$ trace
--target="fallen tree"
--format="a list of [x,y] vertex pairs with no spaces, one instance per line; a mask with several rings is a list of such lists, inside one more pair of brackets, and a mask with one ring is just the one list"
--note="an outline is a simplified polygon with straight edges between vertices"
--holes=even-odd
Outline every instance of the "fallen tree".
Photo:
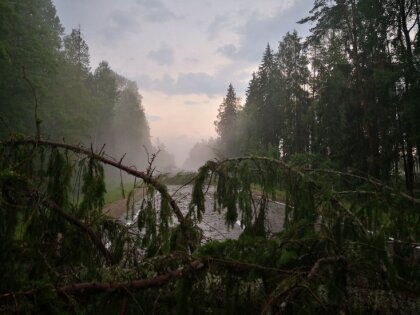
[[[4,310],[12,312],[33,311],[47,307],[51,312],[62,311],[95,313],[138,312],[161,314],[183,314],[194,313],[211,314],[240,312],[246,314],[368,312],[412,312],[419,309],[419,264],[414,251],[419,242],[419,203],[417,199],[370,178],[355,174],[298,165],[263,157],[249,157],[209,162],[200,169],[194,180],[191,206],[183,214],[166,187],[148,173],[139,171],[92,149],[37,139],[9,140],[1,144],[0,203],[0,267],[4,272],[0,287],[0,304]],[[102,214],[104,188],[102,163],[115,167],[142,180],[147,192],[140,206],[136,225],[129,227],[108,218]],[[228,226],[240,221],[245,228],[238,240],[215,241],[200,245],[199,223],[205,211],[205,193],[210,182],[215,184],[215,210],[223,215]],[[268,234],[266,227],[267,200],[280,190],[286,193],[285,227],[280,233]],[[258,185],[262,195],[255,200],[251,185]],[[398,311],[393,308],[394,301],[407,301]],[[157,204],[156,193],[161,196]],[[394,300],[388,298],[391,291]]]

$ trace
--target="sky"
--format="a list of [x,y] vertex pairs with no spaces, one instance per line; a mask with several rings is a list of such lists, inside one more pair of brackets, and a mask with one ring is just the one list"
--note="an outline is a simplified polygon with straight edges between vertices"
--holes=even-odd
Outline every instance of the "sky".
[[179,167],[187,157],[190,148],[199,140],[217,136],[214,127],[219,107],[226,93],[229,83],[233,85],[239,97],[244,99],[246,88],[253,71],[257,70],[267,43],[276,51],[279,42],[287,32],[296,29],[301,37],[307,35],[310,25],[302,25],[295,23],[307,15],[313,4],[311,0],[104,0],[53,0],[66,33],[70,33],[72,28],[80,26],[90,50],[91,65],[93,69],[103,60],[108,61],[112,69],[137,83],[151,131],[154,143],[164,144],[167,150],[175,155],[176,161]]

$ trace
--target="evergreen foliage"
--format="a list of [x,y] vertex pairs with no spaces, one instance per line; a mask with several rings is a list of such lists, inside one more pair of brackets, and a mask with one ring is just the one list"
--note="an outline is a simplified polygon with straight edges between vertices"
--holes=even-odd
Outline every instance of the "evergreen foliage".
[[[142,177],[146,193],[135,226],[125,226],[106,217],[100,211],[103,200],[103,169],[99,164],[108,160],[83,148],[43,141],[12,140],[1,145],[1,224],[2,268],[9,271],[3,278],[0,299],[3,308],[10,311],[36,310],[47,306],[55,311],[98,312],[112,313],[125,303],[130,312],[144,311],[171,314],[178,312],[212,314],[223,313],[232,314],[240,310],[246,314],[265,313],[285,313],[394,312],[392,302],[387,299],[390,291],[396,301],[408,301],[399,312],[415,312],[419,308],[418,285],[420,278],[417,253],[420,219],[420,201],[374,179],[322,167],[310,168],[307,162],[318,163],[313,159],[295,159],[293,164],[265,157],[235,158],[219,162],[209,162],[200,169],[195,181],[190,213],[173,221],[174,207],[165,187],[141,172],[133,171],[133,175]],[[200,244],[200,233],[196,225],[206,210],[204,196],[209,180],[216,180],[215,211],[224,211],[226,224],[231,227],[239,217],[244,230],[239,239]],[[266,217],[268,198],[274,198],[279,190],[286,191],[287,196],[285,225],[282,231],[274,234],[268,233]],[[262,196],[254,197],[251,185],[261,186]],[[133,289],[128,296],[121,291],[128,280]],[[115,167],[128,170],[124,165],[113,163]],[[372,300],[363,300],[366,291]],[[106,286],[116,287],[107,293]],[[157,191],[161,197],[155,198]]]
[[311,153],[330,160],[341,170],[355,169],[385,181],[400,182],[400,176],[404,177],[406,189],[412,195],[415,188],[419,161],[417,143],[418,107],[419,87],[419,52],[417,48],[419,40],[418,3],[414,0],[404,1],[348,0],[344,1],[316,1],[309,17],[303,19],[301,23],[313,22],[310,36],[303,41],[295,32],[286,34],[280,42],[277,51],[273,51],[269,45],[265,48],[260,66],[249,83],[244,109],[239,110],[235,134],[234,149],[242,155],[255,154],[290,160],[296,154]]
[[[74,143],[83,143],[99,149],[106,143],[108,152],[115,156],[126,154],[130,163],[144,165],[145,155],[143,146],[152,151],[149,128],[136,84],[115,73],[106,61],[102,61],[96,69],[91,70],[89,47],[85,40],[80,26],[71,30],[70,34],[65,35],[51,0],[23,1],[14,1],[9,0],[1,2],[0,46],[0,115],[1,119],[0,130],[0,139],[7,139],[10,133],[27,135],[32,134],[41,121],[42,134],[52,139],[62,139]],[[34,122],[34,111],[38,113]]]
[[223,101],[219,108],[218,113],[217,119],[214,123],[216,128],[216,132],[220,135],[220,143],[222,151],[228,156],[233,156],[237,153],[233,150],[235,146],[233,142],[237,139],[235,133],[237,122],[237,114],[239,110],[240,105],[240,101],[236,94],[232,84],[229,84],[226,96]]
[[[238,100],[231,84],[221,108],[217,128],[224,144],[240,141],[237,151],[224,150],[227,157],[239,152],[248,156],[209,161],[199,169],[193,183],[191,204],[184,214],[163,184],[153,177],[153,156],[145,173],[107,156],[100,142],[109,139],[101,128],[106,127],[131,140],[122,146],[110,140],[110,146],[122,151],[128,146],[150,145],[149,131],[136,85],[114,73],[105,61],[91,74],[88,50],[79,27],[61,41],[62,29],[49,0],[0,1],[0,72],[11,74],[0,78],[0,113],[3,124],[0,145],[0,311],[7,313],[51,313],[112,314],[119,313],[172,314],[370,314],[420,313],[420,270],[419,266],[420,200],[416,195],[415,167],[418,162],[419,34],[419,6],[416,0],[379,1],[369,0],[316,1],[309,17],[303,20],[315,22],[311,35],[304,43],[295,32],[286,34],[275,53],[268,44],[259,68],[250,83],[244,108],[238,111]],[[127,195],[127,223],[111,219],[103,213],[105,186],[104,164],[135,177],[133,187],[144,190],[144,197],[137,206],[132,190]],[[204,242],[199,224],[205,211],[215,211],[224,216],[226,226],[232,227],[239,222],[243,230],[238,240]],[[284,229],[273,234],[267,226],[270,200],[275,199],[279,191],[286,195]],[[90,148],[42,139],[39,128],[52,133],[53,138],[64,136],[79,142],[96,139]],[[206,209],[206,192],[210,184],[215,184],[214,209]],[[135,127],[123,131],[119,129],[128,116]],[[36,135],[33,139],[20,136],[15,132]],[[4,122],[17,129],[11,135]]]

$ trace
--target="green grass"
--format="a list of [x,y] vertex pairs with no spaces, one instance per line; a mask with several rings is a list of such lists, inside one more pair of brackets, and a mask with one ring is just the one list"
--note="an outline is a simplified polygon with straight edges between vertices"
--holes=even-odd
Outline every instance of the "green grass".
[[193,172],[180,172],[174,175],[166,175],[159,178],[161,182],[162,182],[167,185],[183,185],[188,183],[192,183],[193,180],[197,173]]
[[[105,201],[105,204],[108,204],[124,198],[123,194],[122,193],[122,189],[120,185],[116,186],[115,185],[108,188],[107,186],[107,192],[106,192],[104,197]],[[128,193],[131,191],[133,187],[133,183],[124,183],[124,189],[125,197],[127,197]]]
[[[159,177],[158,180],[166,185],[183,185],[190,182],[192,183],[193,178],[195,177],[196,173],[192,172],[181,172],[174,175],[167,175]],[[113,202],[124,198],[120,184],[114,182],[112,183],[107,183],[107,190],[105,194],[105,205]],[[127,197],[127,194],[132,190],[133,186],[133,182],[128,182],[123,185],[124,187],[125,197]]]

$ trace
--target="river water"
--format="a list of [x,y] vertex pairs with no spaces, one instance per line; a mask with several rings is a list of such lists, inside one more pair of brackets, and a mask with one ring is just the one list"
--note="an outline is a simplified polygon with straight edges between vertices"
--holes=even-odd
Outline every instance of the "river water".
[[[206,210],[203,216],[203,220],[199,223],[199,227],[203,230],[204,237],[203,241],[229,239],[237,239],[243,230],[239,221],[237,221],[233,228],[228,228],[225,224],[224,218],[225,210],[222,210],[221,213],[213,210],[214,194],[214,187],[210,186],[205,196],[205,206]],[[280,231],[283,227],[285,210],[284,204],[278,202],[270,201],[268,204],[268,209],[265,222],[266,230],[270,233],[275,233]],[[188,209],[192,196],[192,186],[190,185],[185,186],[169,185],[168,187],[168,191],[173,197],[184,214],[188,213]],[[141,201],[135,203],[138,210],[140,207]],[[127,221],[127,224],[133,223],[133,221]],[[258,202],[258,197],[256,197],[256,202]]]

